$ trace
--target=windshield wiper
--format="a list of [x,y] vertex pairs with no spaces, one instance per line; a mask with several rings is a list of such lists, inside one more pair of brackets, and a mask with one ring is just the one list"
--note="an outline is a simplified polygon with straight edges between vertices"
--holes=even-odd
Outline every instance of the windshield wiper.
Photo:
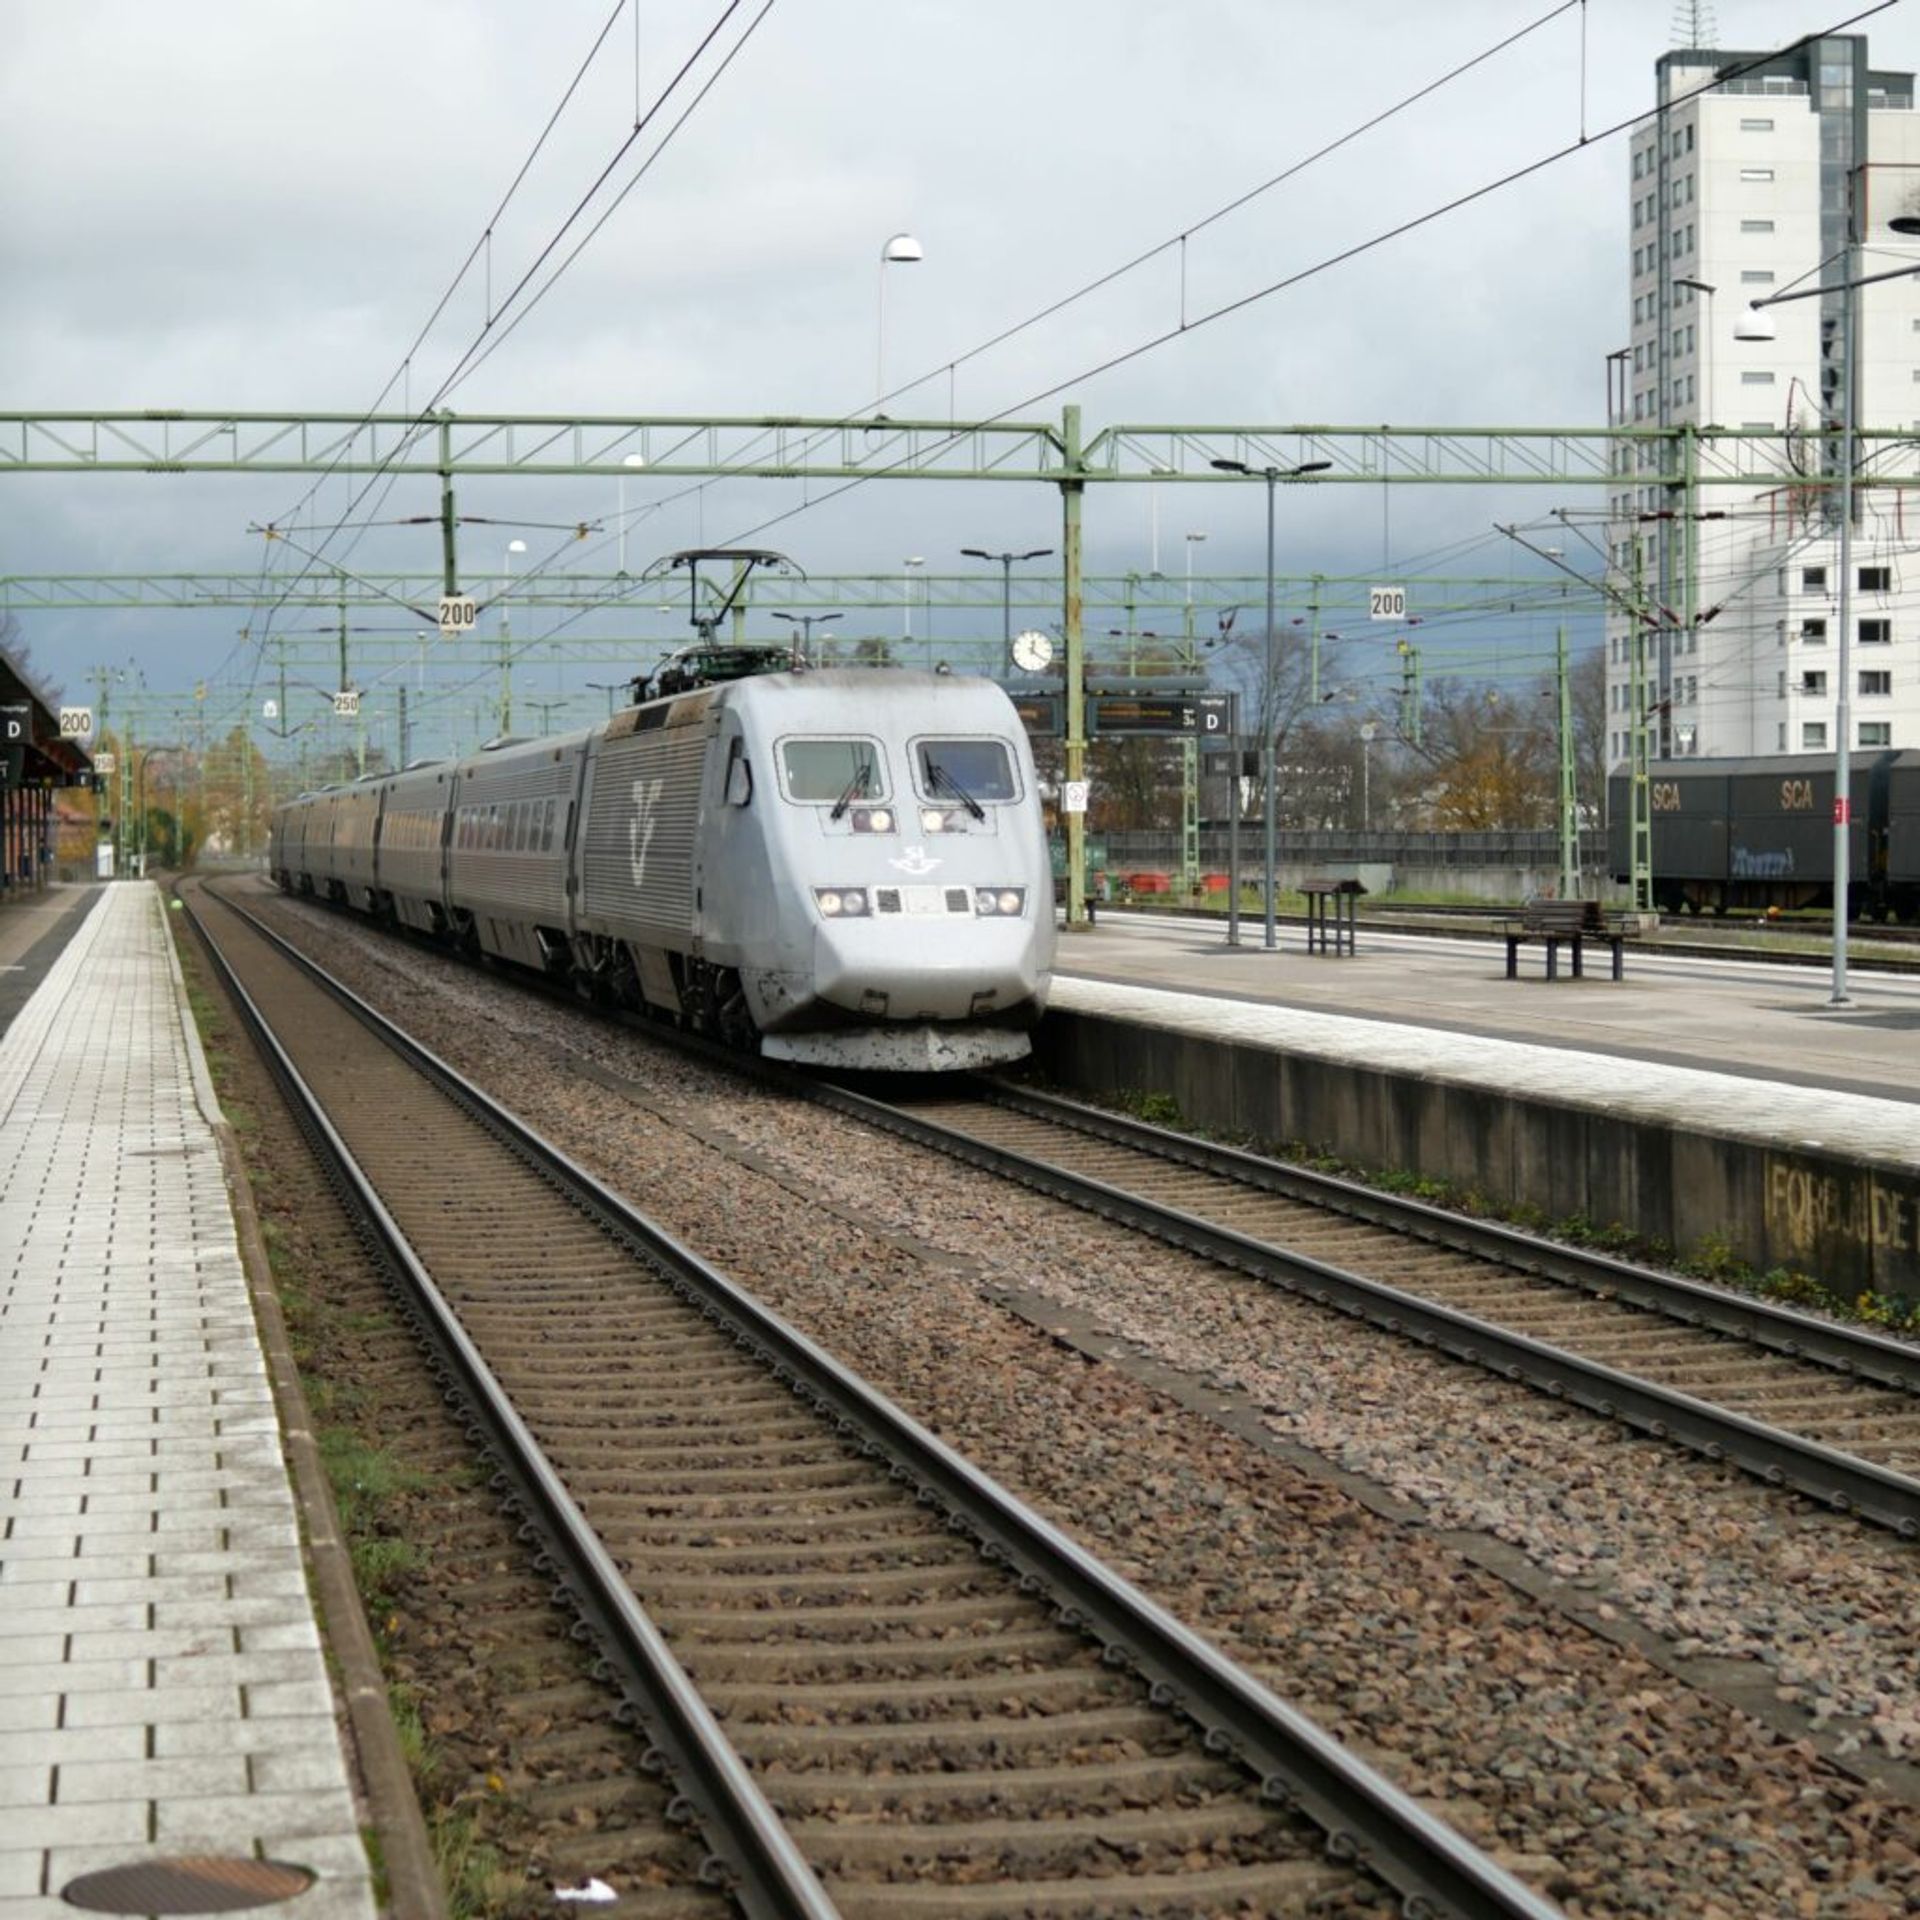
[[958,780],[941,765],[929,759],[926,764],[930,787],[937,789],[943,786],[963,802],[969,812],[975,819],[984,821],[986,816],[983,809]]
[[872,775],[873,769],[870,764],[862,763],[857,766],[852,778],[830,812],[829,819],[837,822],[845,813],[855,799],[862,796]]

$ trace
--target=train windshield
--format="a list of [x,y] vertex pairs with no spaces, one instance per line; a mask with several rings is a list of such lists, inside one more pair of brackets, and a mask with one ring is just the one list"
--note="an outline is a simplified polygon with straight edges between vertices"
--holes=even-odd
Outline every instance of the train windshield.
[[915,744],[915,757],[921,792],[929,799],[959,799],[969,804],[1011,801],[1017,797],[1012,760],[1003,742],[992,738],[967,739],[922,739]]
[[886,798],[885,772],[879,745],[870,739],[788,739],[781,746],[782,769],[787,794],[792,801],[842,805]]

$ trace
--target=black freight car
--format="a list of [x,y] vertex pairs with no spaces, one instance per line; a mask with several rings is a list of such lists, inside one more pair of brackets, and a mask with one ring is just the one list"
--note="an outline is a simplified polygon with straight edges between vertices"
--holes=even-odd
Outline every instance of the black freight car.
[[[1653,903],[1660,911],[1714,912],[1831,907],[1835,770],[1832,759],[1801,755],[1661,761],[1649,769]],[[1849,899],[1853,917],[1920,916],[1920,754],[1875,751],[1850,760]],[[1609,846],[1613,876],[1623,882],[1630,878],[1629,794],[1626,776],[1617,772],[1609,782]]]

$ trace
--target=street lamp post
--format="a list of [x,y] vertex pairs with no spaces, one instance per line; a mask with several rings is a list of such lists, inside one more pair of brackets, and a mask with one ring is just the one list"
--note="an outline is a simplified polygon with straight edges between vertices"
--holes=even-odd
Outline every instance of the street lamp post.
[[802,629],[801,656],[810,664],[812,657],[811,636],[814,625],[822,625],[840,620],[843,616],[840,612],[805,615],[798,615],[775,610],[773,618],[798,626]]
[[997,562],[1003,566],[1003,648],[1000,672],[1004,676],[1012,672],[1011,646],[1012,640],[1011,611],[1011,567],[1016,562],[1052,556],[1054,549],[1029,550],[1022,553],[1005,552],[996,554],[984,549],[961,549],[962,556]]
[[1186,552],[1185,557],[1185,601],[1187,606],[1192,607],[1193,561],[1193,549],[1196,544],[1205,542],[1208,536],[1205,531],[1189,531],[1184,536]]
[[903,561],[902,587],[903,591],[903,649],[911,643],[911,630],[912,589],[916,570],[923,568],[925,563],[923,556],[908,556]]
[[1287,470],[1275,467],[1253,468],[1238,460],[1214,459],[1211,464],[1216,470],[1265,479],[1267,491],[1265,629],[1263,661],[1262,718],[1262,753],[1264,796],[1264,946],[1270,950],[1277,946],[1276,907],[1276,765],[1275,738],[1275,489],[1281,479],[1293,480],[1330,467],[1331,461],[1307,462]]
[[[1842,295],[1840,331],[1843,345],[1839,498],[1836,678],[1832,949],[1830,1006],[1848,1006],[1847,975],[1851,866],[1850,663],[1853,513],[1856,448],[1855,378],[1858,364],[1855,291],[1881,281],[1920,275],[1920,266],[1910,266],[1857,277],[1855,216],[1850,179],[1847,236],[1840,255],[1842,275],[1839,281],[1749,300],[1749,316],[1758,315],[1765,308],[1838,290]],[[1736,339],[1762,340],[1774,337],[1770,321],[1750,319],[1736,330]],[[1888,223],[1895,232],[1920,237],[1920,219],[1902,216]]]
[[876,406],[883,404],[886,394],[884,367],[884,329],[886,270],[889,264],[918,263],[924,259],[924,250],[920,242],[910,233],[900,232],[889,237],[880,252],[876,341],[876,371],[875,380]]
[[[138,808],[137,847],[137,862],[138,878],[145,879],[147,871],[149,844],[149,825],[145,789],[147,765],[153,757],[183,751],[178,745],[168,744],[149,747],[141,750],[138,759],[136,785]],[[177,853],[179,837],[176,806],[175,848]]]
[[1718,287],[1699,278],[1677,277],[1672,283],[1675,287],[1688,289],[1707,301],[1706,318],[1699,330],[1701,349],[1701,392],[1698,402],[1698,424],[1703,427],[1712,424],[1712,333],[1713,319],[1712,300]]
[[512,578],[512,556],[527,552],[527,544],[522,540],[516,539],[509,542],[503,557],[500,630],[501,648],[500,734],[504,737],[511,732],[512,712],[510,627],[507,594]]
[[[627,573],[626,554],[627,522],[625,504],[625,491],[626,477],[624,472],[617,477],[618,561],[618,575],[624,577]],[[622,466],[626,469],[645,469],[647,462],[644,456],[634,453],[623,457]]]

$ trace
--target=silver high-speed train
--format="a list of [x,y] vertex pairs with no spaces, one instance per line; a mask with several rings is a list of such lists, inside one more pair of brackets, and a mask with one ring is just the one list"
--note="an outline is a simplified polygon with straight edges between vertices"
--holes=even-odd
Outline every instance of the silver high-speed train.
[[590,999],[659,1012],[775,1058],[847,1068],[921,1070],[980,1066],[1022,1057],[1046,1001],[1054,943],[1052,885],[1034,768],[1024,731],[1005,692],[988,680],[889,669],[774,672],[644,702],[583,733],[497,745],[473,755],[305,795],[275,810],[269,864],[281,889],[333,900],[570,982]]

